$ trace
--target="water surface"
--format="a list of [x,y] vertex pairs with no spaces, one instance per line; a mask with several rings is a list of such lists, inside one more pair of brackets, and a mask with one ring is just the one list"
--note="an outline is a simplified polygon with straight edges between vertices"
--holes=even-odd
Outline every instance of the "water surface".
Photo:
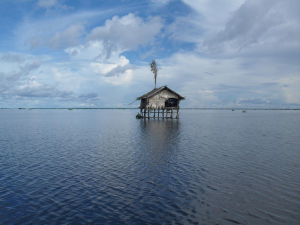
[[85,224],[89,223],[110,224],[299,224],[300,218],[300,111],[258,111],[252,110],[247,112],[223,110],[181,110],[180,120],[135,120],[136,110],[0,110],[0,224],[57,224],[74,223]]

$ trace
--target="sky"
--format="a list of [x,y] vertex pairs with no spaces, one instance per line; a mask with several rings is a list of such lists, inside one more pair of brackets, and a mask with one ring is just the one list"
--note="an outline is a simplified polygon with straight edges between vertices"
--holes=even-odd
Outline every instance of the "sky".
[[27,107],[71,107],[98,108],[139,107],[138,101],[131,104],[136,98],[154,89],[154,76],[150,69],[149,64],[153,58],[158,65],[157,87],[165,85],[186,98],[180,105],[189,108],[300,108],[300,0],[144,0],[7,0],[0,0],[0,108]]

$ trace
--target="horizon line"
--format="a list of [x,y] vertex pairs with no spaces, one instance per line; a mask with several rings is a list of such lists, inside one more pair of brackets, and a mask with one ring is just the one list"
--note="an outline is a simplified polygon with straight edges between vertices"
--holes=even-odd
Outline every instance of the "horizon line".
[[[67,110],[74,109],[129,109],[133,110],[138,109],[140,108],[135,108],[117,107],[103,107],[99,108],[93,107],[94,108],[70,107],[52,107],[48,108],[44,107],[38,107],[34,108],[30,107],[18,107],[14,108],[10,107],[2,107],[4,108],[0,108],[1,109],[20,109],[18,110],[27,109],[31,109],[29,110],[36,109],[69,109]],[[250,108],[243,107],[245,108],[229,107],[211,108],[197,108],[193,107],[189,108],[190,107],[179,108],[181,109],[194,109],[207,110],[205,109],[211,110],[209,109],[218,110],[258,110],[300,110],[300,108],[252,108],[254,107]]]

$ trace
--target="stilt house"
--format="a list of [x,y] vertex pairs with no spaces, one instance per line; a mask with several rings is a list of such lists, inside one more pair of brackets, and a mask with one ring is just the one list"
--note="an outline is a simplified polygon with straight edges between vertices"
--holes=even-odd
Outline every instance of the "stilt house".
[[[179,105],[180,101],[185,99],[185,98],[169,88],[166,85],[159,88],[155,88],[151,91],[137,98],[137,100],[141,100],[139,108],[140,108],[140,115],[145,118],[174,118],[174,117],[178,119],[179,117]],[[156,114],[157,111],[157,116]]]

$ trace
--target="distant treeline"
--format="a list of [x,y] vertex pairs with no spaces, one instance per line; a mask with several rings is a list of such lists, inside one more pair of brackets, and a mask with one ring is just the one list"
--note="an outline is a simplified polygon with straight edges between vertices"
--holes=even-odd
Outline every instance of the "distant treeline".
[[[238,110],[300,110],[300,108],[182,108],[180,109],[189,110],[233,110],[231,111]],[[135,110],[138,108],[0,108],[1,109],[9,109],[30,110],[37,109],[44,110],[48,109],[71,110],[92,110],[101,109],[108,110],[106,109],[121,110]]]
[[26,110],[41,109],[43,110],[48,109],[54,109],[67,110],[71,110],[76,109],[80,110],[95,109],[137,109],[135,108],[0,108],[1,109],[13,109]]

